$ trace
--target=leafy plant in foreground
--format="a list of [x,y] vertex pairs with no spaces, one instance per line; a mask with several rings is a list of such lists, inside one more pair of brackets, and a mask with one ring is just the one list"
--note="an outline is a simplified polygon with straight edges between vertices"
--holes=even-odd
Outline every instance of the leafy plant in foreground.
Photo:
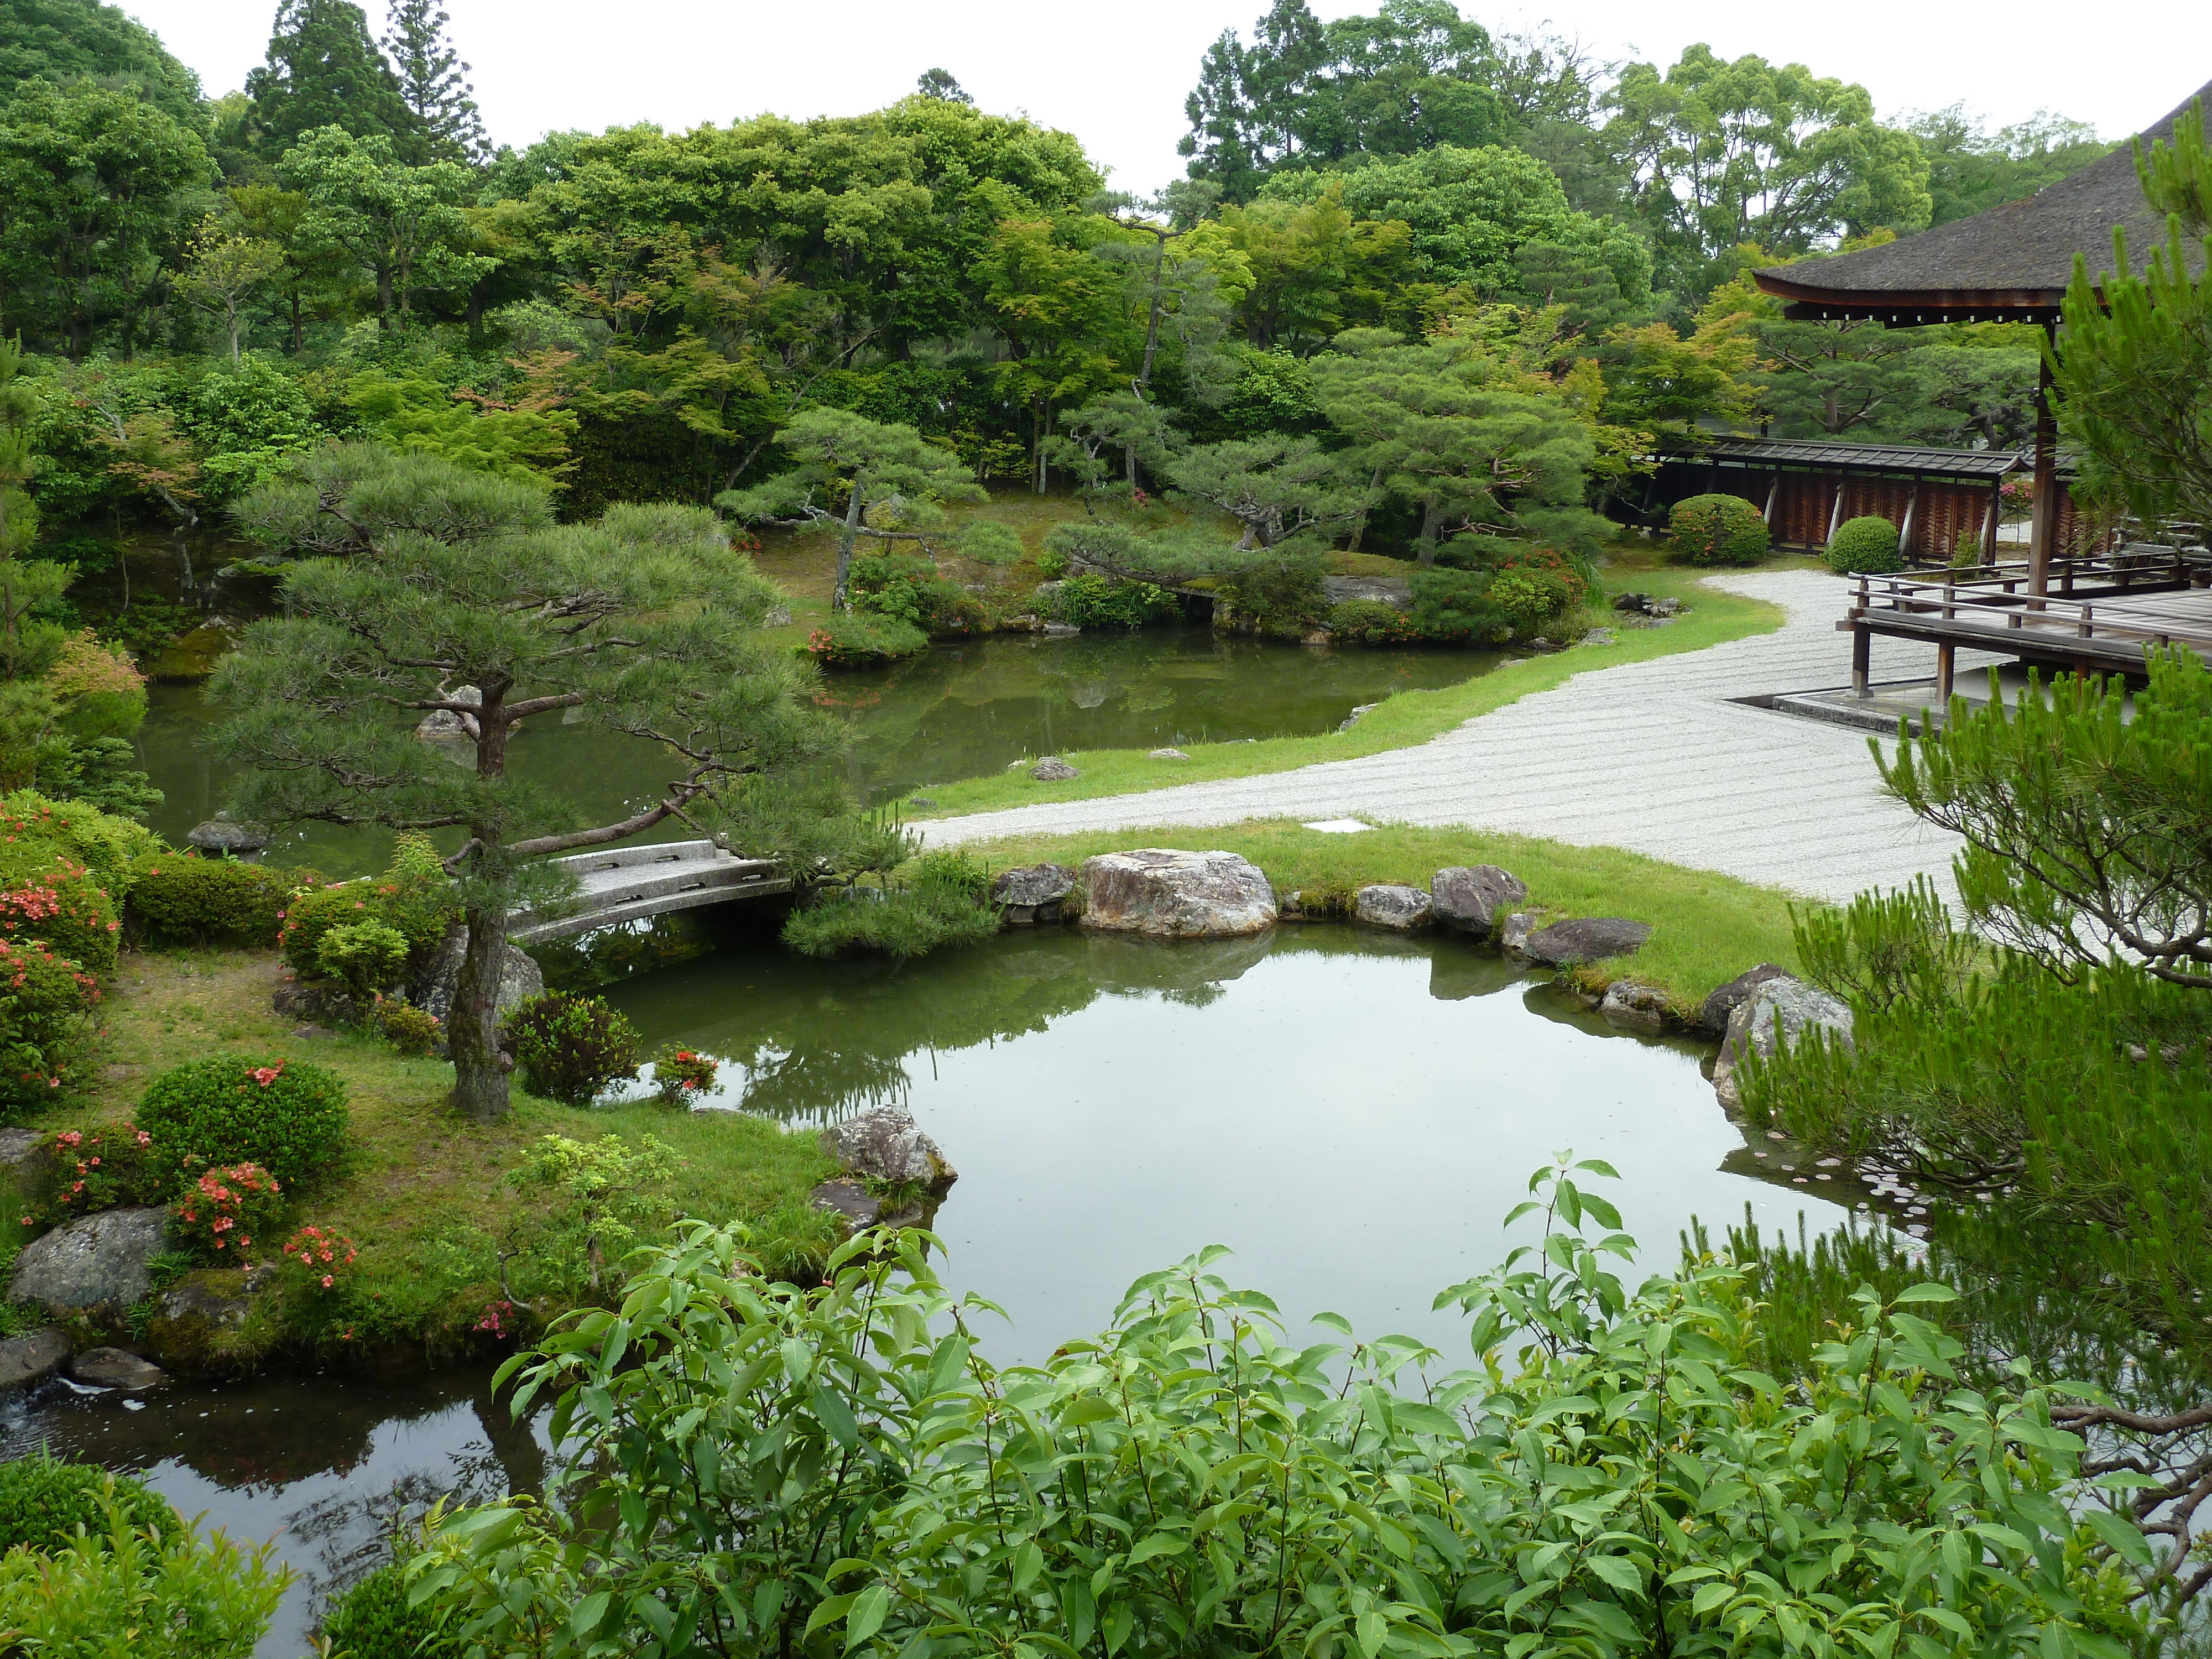
[[1643,1655],[2124,1655],[2142,1635],[2112,1559],[2146,1559],[2139,1532],[2092,1502],[2080,1518],[2067,1505],[2081,1443],[2050,1425],[2050,1392],[2024,1375],[1986,1395],[1955,1384],[1956,1345],[1913,1310],[1949,1292],[1917,1285],[1887,1304],[1869,1290],[1801,1380],[1758,1371],[1759,1311],[1734,1263],[1709,1259],[1628,1292],[1603,1264],[1631,1247],[1565,1157],[1532,1182],[1553,1222],[1531,1254],[1445,1293],[1471,1314],[1478,1366],[1443,1375],[1437,1352],[1405,1337],[1328,1344],[1293,1346],[1272,1302],[1217,1277],[1218,1248],[1137,1281],[1104,1333],[1062,1345],[1043,1366],[997,1370],[976,1352],[970,1321],[991,1304],[945,1291],[929,1268],[926,1235],[863,1235],[836,1250],[818,1290],[769,1283],[746,1255],[742,1230],[692,1223],[643,1262],[618,1309],[577,1315],[506,1367],[519,1411],[549,1395],[558,1469],[547,1496],[434,1515],[410,1596],[444,1612],[458,1639],[499,1654],[1297,1654],[1316,1659],[1470,1654],[1531,1659]]

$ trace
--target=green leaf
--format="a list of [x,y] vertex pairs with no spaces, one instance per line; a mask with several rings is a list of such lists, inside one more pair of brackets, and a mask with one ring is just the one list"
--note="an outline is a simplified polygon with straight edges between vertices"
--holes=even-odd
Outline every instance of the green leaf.
[[1127,1601],[1115,1603],[1108,1614],[1105,1621],[1104,1631],[1107,1653],[1109,1656],[1118,1652],[1127,1640],[1133,1628],[1135,1614],[1133,1607]]
[[1187,1540],[1179,1535],[1169,1533],[1155,1532],[1139,1542],[1128,1553],[1127,1564],[1133,1566],[1161,1556],[1187,1552],[1189,1547]]
[[1637,1564],[1626,1556],[1592,1555],[1584,1562],[1591,1571],[1610,1586],[1626,1594],[1639,1594],[1643,1588],[1643,1576]]
[[869,1586],[857,1596],[847,1615],[847,1651],[871,1638],[883,1625],[889,1611],[890,1599],[887,1589],[880,1583]]
[[1958,1300],[1958,1293],[1948,1285],[1936,1281],[1925,1281],[1908,1285],[1893,1298],[1893,1306],[1924,1303],[1948,1303]]
[[2148,1540],[2137,1528],[2124,1518],[2101,1508],[2086,1508],[2081,1517],[2115,1553],[2136,1566],[2148,1567],[2154,1564],[2154,1552]]

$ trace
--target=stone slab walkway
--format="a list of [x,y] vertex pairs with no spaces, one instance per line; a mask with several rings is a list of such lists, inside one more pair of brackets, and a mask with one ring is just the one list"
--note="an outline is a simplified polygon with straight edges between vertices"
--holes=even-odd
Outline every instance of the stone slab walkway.
[[[1591,670],[1410,748],[1282,772],[1085,800],[1049,802],[921,824],[933,847],[1009,836],[1291,817],[1303,821],[1340,817],[1509,831],[1588,846],[1612,846],[1836,902],[1870,886],[1895,887],[1927,872],[1948,897],[1956,838],[1928,827],[1881,793],[1863,732],[1751,707],[1737,698],[1838,685],[1849,680],[1849,639],[1833,628],[1847,605],[1845,583],[1823,572],[1788,571],[1713,577],[1713,585],[1783,606],[1790,619],[1780,630],[1691,653],[1604,667],[1605,647],[1576,647]],[[1923,645],[1875,640],[1872,672],[1877,681],[1932,675],[1932,653]],[[1961,672],[1990,660],[1961,653]]]

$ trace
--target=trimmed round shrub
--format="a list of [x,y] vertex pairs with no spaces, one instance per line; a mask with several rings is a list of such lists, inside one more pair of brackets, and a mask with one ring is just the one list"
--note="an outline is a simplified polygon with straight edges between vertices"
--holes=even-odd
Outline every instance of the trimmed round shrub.
[[1150,582],[1119,579],[1086,572],[1066,577],[1050,596],[1049,614],[1053,620],[1077,627],[1093,628],[1117,627],[1132,629],[1178,615],[1176,598],[1170,591]]
[[112,1474],[96,1466],[53,1459],[44,1449],[0,1464],[0,1553],[21,1544],[43,1552],[54,1549],[82,1527],[94,1539],[106,1534],[110,1523],[100,1500],[104,1492],[133,1530],[155,1529],[166,1538],[183,1531],[183,1522],[168,1501],[132,1478]]
[[[84,970],[100,975],[112,972],[116,963],[120,922],[107,888],[84,866],[58,854],[48,862],[11,856],[0,859],[0,937],[19,941],[40,940]],[[10,846],[5,852],[15,855],[19,849]]]
[[410,954],[408,939],[399,930],[380,921],[371,920],[341,923],[324,932],[318,945],[317,961],[323,975],[342,981],[356,1000],[366,1000],[397,987],[405,976]]
[[1864,516],[1845,520],[1838,528],[1826,551],[1826,562],[1838,574],[1887,574],[1903,568],[1898,527],[1883,517]]
[[0,939],[0,1116],[11,1122],[58,1098],[64,1076],[81,1052],[91,1010],[100,996],[97,981],[42,943]]
[[504,1036],[524,1073],[526,1088],[537,1095],[574,1105],[590,1104],[611,1083],[636,1075],[641,1036],[633,1024],[602,999],[553,990],[520,1004],[507,1019]]
[[1743,497],[1715,493],[1690,497],[1674,505],[1670,516],[1672,556],[1680,562],[1700,566],[1750,565],[1765,556],[1769,546],[1768,531],[1759,508]]
[[152,943],[224,944],[264,946],[276,942],[293,892],[320,884],[320,878],[313,871],[276,869],[230,858],[205,858],[163,852],[136,860],[129,868],[127,910],[138,936]]
[[369,1006],[364,1022],[400,1053],[413,1056],[427,1056],[435,1052],[446,1039],[440,1018],[400,997],[378,998]]
[[403,1568],[394,1564],[376,1570],[351,1588],[331,1607],[320,1632],[331,1652],[349,1655],[350,1659],[443,1659],[459,1651],[457,1643],[440,1634],[440,1622],[429,1606],[410,1607]]
[[343,1156],[349,1128],[346,1086],[337,1073],[313,1063],[277,1061],[259,1066],[240,1058],[222,1056],[186,1062],[156,1077],[142,1098],[137,1122],[150,1133],[169,1165],[183,1176],[211,1165],[259,1164],[275,1176],[288,1191],[305,1190],[335,1172]]

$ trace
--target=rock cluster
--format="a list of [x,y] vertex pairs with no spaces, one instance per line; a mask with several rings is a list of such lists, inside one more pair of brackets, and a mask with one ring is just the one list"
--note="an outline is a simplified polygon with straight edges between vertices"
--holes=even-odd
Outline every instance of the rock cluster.
[[958,1175],[930,1137],[920,1130],[908,1109],[894,1105],[865,1111],[823,1133],[824,1147],[844,1166],[845,1175],[818,1185],[811,1195],[814,1206],[842,1217],[848,1234],[870,1227],[927,1226]]
[[1553,967],[1569,967],[1634,953],[1648,940],[1653,929],[1646,923],[1620,918],[1579,918],[1522,932],[1519,944],[1511,947],[1537,963]]
[[1625,614],[1639,615],[1655,618],[1672,618],[1684,608],[1680,600],[1669,598],[1657,598],[1643,592],[1626,592],[1616,596],[1612,603],[1613,611]]
[[186,833],[189,844],[204,854],[240,855],[261,851],[270,844],[270,833],[263,824],[235,823],[225,813],[219,813],[215,818],[199,823]]
[[[442,1021],[449,1015],[469,942],[469,929],[458,922],[451,927],[414,988],[414,1003]],[[501,979],[495,1006],[502,1018],[522,1002],[544,993],[543,972],[533,959],[511,943],[504,947]]]
[[1413,886],[1401,884],[1376,884],[1359,888],[1355,896],[1354,915],[1359,922],[1397,931],[1412,932],[1429,926],[1434,908],[1431,894]]

